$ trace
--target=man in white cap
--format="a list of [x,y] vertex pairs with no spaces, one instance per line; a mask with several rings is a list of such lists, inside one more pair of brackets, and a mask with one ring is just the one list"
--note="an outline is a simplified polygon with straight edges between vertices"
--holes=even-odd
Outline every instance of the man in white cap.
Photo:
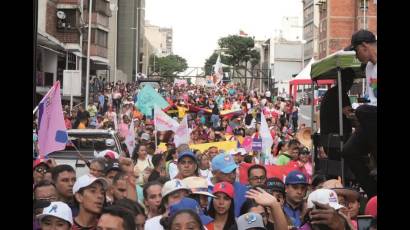
[[105,193],[108,186],[108,182],[103,178],[97,178],[91,175],[87,174],[77,179],[73,187],[73,192],[75,197],[75,201],[79,204],[79,211],[78,215],[74,219],[73,228],[71,229],[75,230],[92,229],[96,227],[98,222],[98,218],[101,213],[103,206],[105,198]]
[[174,180],[167,181],[162,188],[161,192],[162,198],[159,212],[161,215],[148,219],[145,225],[145,229],[163,230],[163,226],[160,223],[161,218],[168,215],[170,206],[179,202],[185,197],[189,195],[190,191],[189,187],[181,180],[177,179],[172,179]]
[[73,223],[72,213],[70,208],[66,203],[59,201],[55,201],[57,202],[51,202],[51,203],[48,207],[44,208],[42,213],[37,216],[41,225],[41,229],[44,230],[50,230],[54,229],[65,230],[70,230]]

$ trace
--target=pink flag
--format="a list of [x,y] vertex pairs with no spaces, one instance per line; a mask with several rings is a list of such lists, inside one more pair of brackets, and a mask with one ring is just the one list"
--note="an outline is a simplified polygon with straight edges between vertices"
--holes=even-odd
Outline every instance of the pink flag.
[[40,102],[38,108],[38,121],[39,125],[38,138],[40,156],[41,155],[45,156],[55,151],[64,150],[68,139],[62,108],[60,90],[60,82],[56,81],[53,86]]
[[189,138],[190,140],[189,133],[189,132],[187,120],[187,115],[185,115],[179,126],[175,131],[174,142],[176,147],[177,147],[181,144],[189,144]]
[[134,120],[132,120],[128,131],[128,135],[126,136],[125,143],[127,147],[128,151],[131,157],[133,154],[133,153],[135,146],[135,133],[134,124]]
[[158,131],[164,131],[171,130],[175,132],[175,131],[179,126],[178,122],[173,119],[165,113],[157,106],[155,106],[154,109],[154,119],[155,129]]

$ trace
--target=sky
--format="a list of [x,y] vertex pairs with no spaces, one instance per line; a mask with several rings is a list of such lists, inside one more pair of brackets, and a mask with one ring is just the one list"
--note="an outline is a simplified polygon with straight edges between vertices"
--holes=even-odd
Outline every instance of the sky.
[[173,30],[173,53],[178,55],[186,59],[189,67],[203,67],[206,59],[211,56],[214,50],[218,48],[217,42],[219,38],[231,35],[238,35],[240,29],[257,40],[266,40],[272,37],[275,33],[275,29],[280,29],[281,21],[284,16],[299,16],[301,23],[302,11],[302,0],[145,0],[145,20],[149,20],[150,24],[165,27],[171,27]]

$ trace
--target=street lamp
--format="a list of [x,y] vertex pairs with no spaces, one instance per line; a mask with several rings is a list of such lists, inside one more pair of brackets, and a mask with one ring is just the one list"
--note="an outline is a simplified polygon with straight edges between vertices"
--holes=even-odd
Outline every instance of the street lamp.
[[86,79],[86,86],[85,109],[88,104],[89,98],[89,87],[90,69],[90,55],[91,37],[91,29],[92,11],[92,0],[89,0],[88,13],[89,15],[88,26],[87,49],[87,60]]
[[118,16],[118,7],[116,3],[111,3],[110,6],[111,11],[113,11],[115,15],[115,19],[116,29],[114,47],[114,81],[115,83],[117,80],[117,42],[118,26],[117,28],[118,22],[117,24]]

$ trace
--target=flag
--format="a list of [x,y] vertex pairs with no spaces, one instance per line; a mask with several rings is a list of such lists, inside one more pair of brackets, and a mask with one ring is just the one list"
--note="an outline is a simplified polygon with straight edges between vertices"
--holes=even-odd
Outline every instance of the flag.
[[154,109],[154,121],[155,129],[158,131],[164,131],[171,130],[175,132],[178,127],[179,127],[179,123],[173,119],[164,112],[157,106],[155,106]]
[[220,55],[219,54],[216,62],[214,66],[214,74],[215,78],[214,80],[214,84],[217,85],[221,82],[224,73],[223,72],[222,64],[220,59]]
[[177,147],[181,144],[189,144],[189,138],[190,140],[188,125],[187,119],[187,115],[186,114],[176,130],[175,131],[174,142],[176,147]]
[[273,143],[273,139],[264,115],[265,114],[261,113],[261,119],[260,132],[260,136],[262,140],[262,151],[271,153],[270,152],[270,150]]
[[60,82],[56,81],[51,89],[47,93],[40,102],[38,106],[38,140],[40,156],[45,156],[55,151],[64,150],[68,139],[63,113],[61,101],[60,86]]
[[135,135],[134,124],[134,120],[132,120],[129,129],[127,137],[126,135],[125,143],[127,147],[129,153],[131,157],[132,156],[135,146]]
[[156,105],[162,109],[166,108],[169,104],[159,93],[155,91],[153,87],[150,85],[146,85],[138,94],[136,106],[145,116],[152,117],[152,111],[154,107],[154,105]]

